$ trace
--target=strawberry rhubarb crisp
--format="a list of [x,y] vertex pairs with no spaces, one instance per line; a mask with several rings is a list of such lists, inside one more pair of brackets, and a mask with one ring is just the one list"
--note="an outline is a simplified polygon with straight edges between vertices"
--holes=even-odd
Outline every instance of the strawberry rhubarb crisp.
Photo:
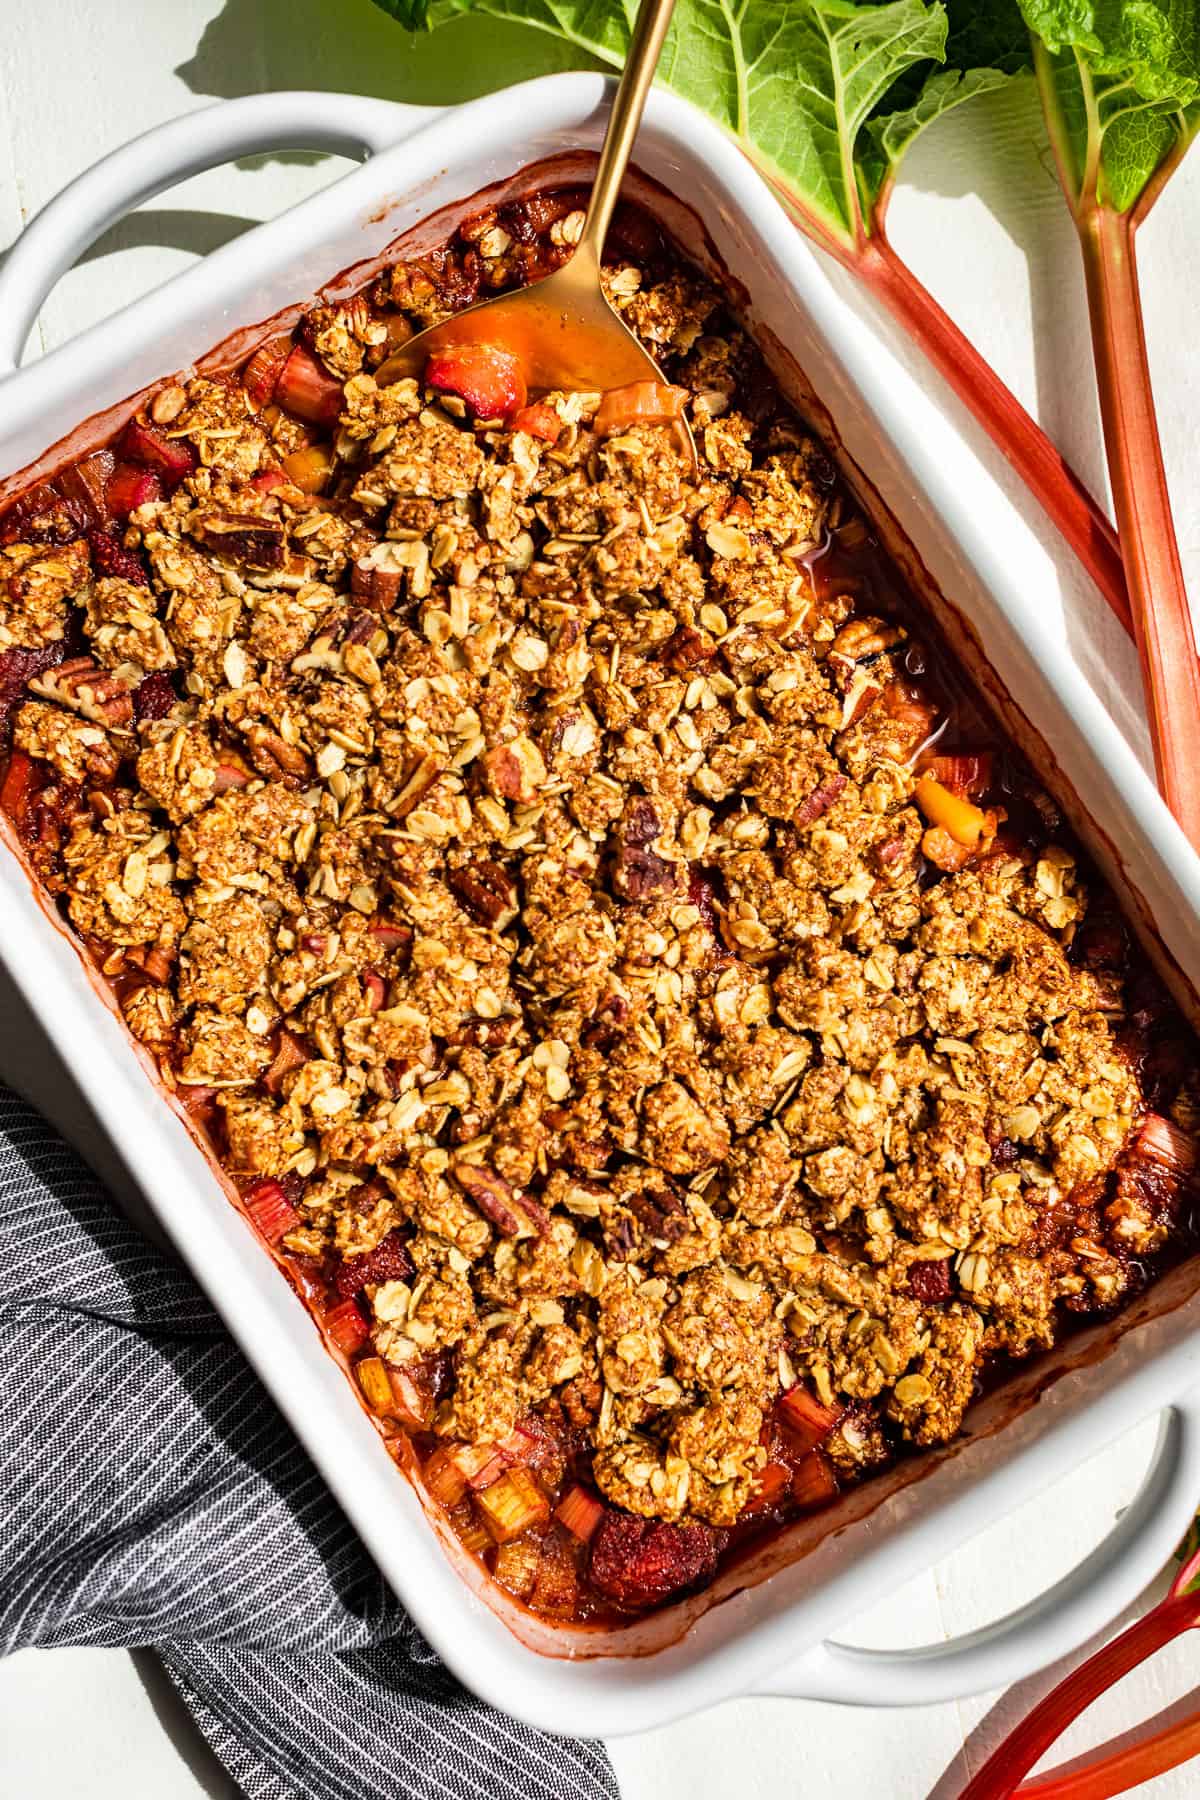
[[[499,1582],[544,1615],[571,1620],[646,1608],[706,1579],[750,1535],[831,1499],[896,1458],[952,1438],[981,1382],[1057,1340],[1075,1316],[1115,1310],[1188,1235],[1197,1111],[1191,1042],[1050,800],[976,707],[806,427],[787,407],[719,294],[676,259],[642,214],[618,219],[606,276],[612,299],[666,369],[672,389],[533,395],[503,352],[443,353],[415,380],[379,386],[372,373],[415,328],[563,259],[583,222],[579,195],[546,195],[477,217],[441,254],[396,266],[354,300],[318,306],[234,374],[171,381],[103,448],[18,499],[0,524],[0,704],[6,735],[2,804],[33,866],[111,984],[128,1025],[209,1139],[257,1227],[352,1367],[368,1407]],[[700,466],[671,421],[685,403]]]

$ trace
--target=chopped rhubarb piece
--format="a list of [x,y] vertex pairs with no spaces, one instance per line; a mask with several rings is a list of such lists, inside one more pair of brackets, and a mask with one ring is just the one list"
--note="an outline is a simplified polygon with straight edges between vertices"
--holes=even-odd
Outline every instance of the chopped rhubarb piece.
[[312,445],[293,452],[284,457],[282,466],[288,480],[305,494],[318,494],[324,489],[332,469],[333,459],[331,451],[324,446]]
[[423,1467],[422,1476],[426,1488],[432,1498],[448,1509],[457,1505],[464,1497],[468,1490],[466,1477],[455,1459],[454,1448],[440,1448],[428,1458]]
[[[497,1550],[493,1570],[496,1581],[519,1600],[528,1598],[537,1575],[541,1557],[541,1546],[529,1537],[503,1544]],[[491,1536],[487,1533],[487,1543],[492,1544]]]
[[279,1094],[282,1090],[283,1077],[303,1066],[309,1059],[309,1053],[303,1041],[288,1029],[280,1028],[273,1060],[262,1079],[263,1085],[270,1094]]
[[377,1356],[370,1356],[362,1359],[355,1364],[355,1373],[361,1389],[372,1411],[381,1416],[389,1416],[393,1410],[393,1393],[387,1365]]
[[112,451],[100,450],[62,471],[56,479],[56,483],[72,513],[79,517],[85,529],[104,528],[110,521],[106,489],[116,464]]
[[296,1228],[301,1222],[300,1216],[289,1200],[278,1182],[265,1177],[248,1189],[243,1196],[249,1216],[262,1236],[271,1244],[276,1244],[287,1232]]
[[275,402],[289,413],[309,423],[327,428],[335,425],[344,405],[343,384],[333,376],[302,346],[297,345],[291,350],[280,372],[274,395]]
[[87,534],[96,575],[113,576],[129,581],[132,585],[149,586],[148,576],[143,561],[137,552],[127,549],[114,530],[97,530]]
[[987,751],[938,755],[926,752],[918,759],[917,772],[922,775],[928,774],[951,793],[971,799],[976,799],[990,788],[993,777],[993,754]]
[[676,1525],[637,1517],[608,1508],[591,1542],[589,1570],[593,1585],[615,1604],[632,1609],[647,1608],[712,1576],[717,1566],[717,1541],[711,1528],[703,1524]]
[[255,407],[261,408],[269,404],[274,398],[281,373],[292,349],[291,339],[286,336],[272,338],[260,346],[250,358],[242,372],[242,384]]
[[118,453],[123,460],[144,465],[161,476],[164,486],[169,492],[197,467],[197,454],[191,445],[179,439],[173,439],[151,424],[134,417],[127,424],[118,442]]
[[595,1496],[577,1484],[569,1489],[555,1510],[555,1518],[582,1543],[589,1543],[604,1515],[605,1507]]
[[429,1431],[433,1421],[433,1394],[421,1387],[406,1369],[395,1367],[388,1368],[392,1397],[391,1412],[410,1431]]
[[822,1405],[803,1384],[798,1384],[782,1396],[777,1406],[777,1416],[781,1425],[785,1428],[793,1445],[804,1450],[812,1449],[827,1437],[838,1421],[842,1409],[833,1410]]
[[472,1511],[459,1528],[457,1534],[460,1542],[472,1555],[480,1556],[495,1545],[495,1539],[483,1521]]
[[25,823],[30,803],[40,784],[40,779],[35,763],[28,755],[20,751],[13,751],[0,788],[0,807],[20,829]]
[[537,1526],[545,1526],[549,1519],[549,1504],[545,1495],[527,1469],[519,1467],[510,1470],[474,1497],[494,1542],[504,1544]]
[[672,424],[681,418],[688,395],[686,389],[645,379],[609,390],[603,396],[593,422],[596,432],[602,436],[608,436],[627,429],[635,424],[650,425]]
[[1190,1172],[1197,1167],[1197,1146],[1194,1139],[1161,1114],[1149,1113],[1141,1121],[1130,1154],[1139,1158],[1157,1162],[1169,1169],[1181,1172]]
[[830,1465],[818,1452],[813,1451],[802,1458],[795,1467],[792,1479],[792,1497],[797,1505],[805,1509],[814,1509],[825,1506],[837,1497],[839,1491],[836,1478]]
[[783,1502],[788,1496],[792,1485],[793,1471],[786,1463],[770,1460],[761,1470],[743,1509],[742,1517],[752,1517],[757,1513],[769,1511]]
[[324,1314],[324,1325],[327,1332],[339,1349],[349,1356],[364,1345],[369,1335],[369,1330],[365,1320],[354,1299],[347,1299]]
[[115,519],[124,520],[140,506],[161,499],[162,486],[158,476],[151,470],[132,463],[120,463],[116,468],[108,485],[106,496],[109,511]]
[[520,408],[509,421],[511,431],[520,431],[552,444],[557,442],[563,428],[563,423],[556,410],[548,404],[534,403]]
[[512,352],[487,344],[465,344],[434,351],[427,361],[424,378],[427,385],[438,392],[453,394],[461,398],[477,419],[504,419],[525,405],[526,386],[519,358]]
[[155,671],[143,679],[133,691],[132,700],[134,718],[139,722],[162,718],[171,710],[178,698],[170,674],[165,671]]

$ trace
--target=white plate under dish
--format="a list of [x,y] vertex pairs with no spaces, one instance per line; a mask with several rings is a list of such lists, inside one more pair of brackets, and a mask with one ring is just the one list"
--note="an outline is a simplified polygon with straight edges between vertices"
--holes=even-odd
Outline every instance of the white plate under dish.
[[[482,1697],[542,1728],[595,1737],[642,1730],[737,1694],[792,1694],[863,1704],[924,1704],[1010,1682],[1072,1650],[1130,1603],[1167,1560],[1200,1497],[1198,1259],[1180,1266],[1111,1325],[1092,1328],[1021,1373],[970,1414],[965,1439],[865,1484],[816,1521],[803,1521],[701,1595],[613,1633],[583,1635],[533,1619],[505,1597],[425,1514],[288,1285],[277,1272],[179,1117],[148,1085],[146,1064],[58,923],[38,898],[8,836],[0,853],[0,954],[168,1232],[216,1305],[422,1631],[453,1670]],[[500,198],[587,171],[601,136],[609,88],[599,76],[563,73],[444,112],[330,94],[276,94],[221,103],[156,129],[95,166],[52,202],[19,240],[0,275],[0,499],[65,457],[62,442],[90,418],[92,439],[122,423],[142,389],[195,363],[229,333],[355,286],[393,240],[439,213],[423,242],[441,242],[490,186]],[[1130,750],[1046,624],[1039,567],[1010,503],[947,419],[872,332],[837,304],[814,257],[732,143],[687,104],[655,91],[639,139],[632,190],[711,273],[737,272],[745,317],[786,388],[835,435],[846,468],[953,643],[1065,804],[1134,918],[1156,929],[1175,992],[1195,1018],[1200,976],[1200,866]],[[1153,1412],[1164,1417],[1156,1457],[1137,1498],[1111,1534],[1075,1571],[1019,1612],[953,1643],[909,1651],[868,1653],[829,1640],[846,1619]],[[240,155],[291,147],[365,153],[365,165],[274,221],[258,227],[28,369],[13,373],[29,327],[51,283],[117,217],[176,181]]]

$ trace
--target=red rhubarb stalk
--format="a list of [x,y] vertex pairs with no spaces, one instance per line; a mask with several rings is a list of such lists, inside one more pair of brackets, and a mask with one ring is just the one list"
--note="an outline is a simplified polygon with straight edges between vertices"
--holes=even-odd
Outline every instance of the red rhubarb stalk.
[[1116,529],[1057,447],[898,255],[884,233],[880,219],[876,233],[862,243],[852,266],[869,291],[883,304],[932,363],[1020,477],[1083,565],[1126,631],[1133,629],[1120,543]]
[[1140,659],[1157,776],[1162,795],[1193,843],[1200,849],[1200,674],[1197,667],[1195,639],[1175,532],[1152,393],[1135,254],[1136,216],[1102,205],[1089,208],[1079,221],[1103,424],[1113,498],[1124,551],[1135,638]]
[[959,1800],[1005,1800],[1015,1794],[1035,1800],[1103,1800],[1148,1780],[1200,1751],[1200,1714],[1185,1720],[1142,1742],[1072,1771],[1045,1776],[1025,1786],[1017,1785],[1069,1725],[1103,1693],[1174,1637],[1200,1623],[1200,1591],[1188,1591],[1200,1573],[1200,1551],[1184,1564],[1163,1601],[1069,1675],[1022,1721],[971,1780]]

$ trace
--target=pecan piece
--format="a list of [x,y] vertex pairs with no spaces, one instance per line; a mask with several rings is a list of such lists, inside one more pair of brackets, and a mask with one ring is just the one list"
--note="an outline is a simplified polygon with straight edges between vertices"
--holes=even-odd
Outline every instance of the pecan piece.
[[662,826],[656,810],[648,799],[638,798],[631,802],[615,832],[615,849],[613,883],[616,892],[623,899],[640,902],[660,899],[683,891],[683,870],[648,847],[658,836]]
[[530,738],[523,735],[487,751],[482,759],[485,783],[495,799],[508,800],[522,805],[533,803],[547,776],[546,766],[540,750]]
[[376,545],[353,563],[351,570],[351,593],[360,604],[374,611],[382,613],[392,610],[398,600],[406,563],[400,555],[400,544],[384,542]]
[[131,690],[114,675],[103,670],[88,657],[79,657],[64,662],[29,681],[29,690],[44,699],[56,702],[96,724],[117,727],[129,724],[134,716]]
[[706,632],[687,626],[679,626],[665,644],[661,652],[662,660],[679,673],[683,673],[701,663],[710,661],[716,654],[717,646],[715,640]]
[[246,732],[249,760],[256,771],[267,780],[305,779],[309,773],[309,762],[304,753],[295,746],[288,744],[277,731],[263,724],[254,724]]
[[218,513],[204,515],[194,530],[199,541],[219,555],[254,569],[269,570],[281,567],[285,557],[284,528],[282,522],[251,515]]
[[459,1162],[453,1165],[453,1173],[459,1185],[484,1216],[506,1237],[529,1236],[530,1225],[541,1236],[549,1230],[550,1220],[544,1209],[535,1201],[521,1193],[496,1172],[479,1165]]
[[447,883],[467,912],[479,924],[501,931],[517,917],[517,885],[502,867],[490,859],[480,858],[448,873]]
[[847,776],[838,772],[822,783],[799,803],[792,817],[792,824],[797,827],[804,827],[814,822],[826,813],[847,786]]

